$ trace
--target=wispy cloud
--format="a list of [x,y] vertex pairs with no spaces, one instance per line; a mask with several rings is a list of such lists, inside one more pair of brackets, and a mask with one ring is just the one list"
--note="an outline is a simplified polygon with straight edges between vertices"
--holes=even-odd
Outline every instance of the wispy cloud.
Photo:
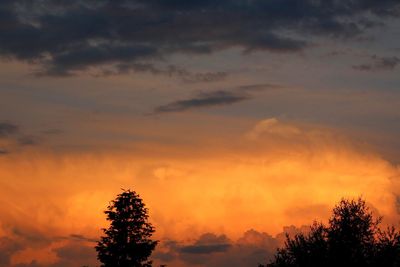
[[11,122],[5,121],[0,123],[0,155],[5,155],[10,153],[15,150],[24,146],[29,146],[38,144],[38,138],[32,135],[28,135],[21,131],[20,126]]
[[224,80],[228,75],[228,73],[220,71],[216,72],[193,72],[183,68],[174,65],[170,65],[163,67],[157,66],[153,64],[147,63],[120,63],[110,69],[103,70],[98,74],[93,75],[96,76],[102,76],[117,75],[133,73],[149,73],[155,75],[161,75],[180,78],[182,81],[190,83],[203,82],[214,82]]
[[203,92],[192,98],[181,100],[176,101],[157,107],[154,111],[155,114],[171,112],[181,112],[197,108],[209,107],[216,106],[229,105],[247,100],[251,98],[251,96],[246,94],[234,92],[224,91],[220,90],[220,91],[209,92],[205,93]]
[[17,133],[19,129],[17,125],[9,122],[0,122],[0,137],[4,137],[16,134]]
[[267,90],[281,88],[281,85],[269,84],[255,84],[249,85],[240,86],[229,91],[227,90],[219,90],[208,92],[201,92],[191,98],[174,101],[157,107],[154,110],[153,114],[156,114],[172,112],[182,112],[193,109],[209,107],[218,106],[230,105],[244,101],[252,99],[254,97],[253,94]]
[[375,55],[370,57],[372,62],[364,64],[356,65],[353,66],[353,69],[361,71],[390,71],[395,69],[400,63],[400,58],[396,57],[397,56],[387,57],[379,57]]

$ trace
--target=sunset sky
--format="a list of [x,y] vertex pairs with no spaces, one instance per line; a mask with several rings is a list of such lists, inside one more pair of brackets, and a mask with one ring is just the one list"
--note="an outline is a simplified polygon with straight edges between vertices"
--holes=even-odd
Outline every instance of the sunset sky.
[[400,2],[395,0],[69,0],[0,0],[0,267],[54,267],[99,266],[94,248],[103,228],[108,226],[103,211],[122,189],[132,189],[139,193],[149,210],[150,220],[156,229],[154,238],[161,241],[152,256],[155,266],[255,267],[271,258],[285,235],[303,231],[315,220],[326,221],[334,205],[343,197],[363,197],[375,215],[384,216],[383,224],[400,225]]

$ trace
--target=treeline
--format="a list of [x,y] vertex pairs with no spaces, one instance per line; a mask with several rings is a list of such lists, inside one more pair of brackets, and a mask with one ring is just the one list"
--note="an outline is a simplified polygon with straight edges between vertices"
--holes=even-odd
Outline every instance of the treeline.
[[284,247],[278,250],[273,261],[265,265],[267,267],[348,267],[352,266],[373,267],[395,267],[400,266],[400,232],[392,226],[385,229],[380,229],[381,217],[375,218],[372,213],[366,205],[365,201],[360,198],[357,200],[347,200],[343,199],[334,209],[327,225],[315,222],[311,227],[309,233],[304,233],[298,234],[293,237],[287,236]]
[[[284,246],[278,249],[273,260],[264,264],[260,264],[259,267],[386,267],[400,267],[400,232],[392,226],[381,230],[381,217],[375,218],[363,199],[354,200],[342,199],[334,208],[327,225],[317,222],[313,223],[308,233],[302,233],[292,236],[287,235]],[[135,191],[127,190],[121,193],[110,204],[105,212],[110,225],[108,229],[103,229],[104,234],[101,238],[96,247],[98,254],[98,260],[102,263],[101,267],[150,267],[153,263],[148,259],[159,241],[150,239],[155,229],[148,221],[148,211],[139,195]]]

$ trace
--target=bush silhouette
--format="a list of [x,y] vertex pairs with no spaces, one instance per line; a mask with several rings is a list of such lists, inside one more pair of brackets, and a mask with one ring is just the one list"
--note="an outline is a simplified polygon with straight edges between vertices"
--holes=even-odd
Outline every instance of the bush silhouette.
[[373,267],[391,267],[400,266],[400,236],[398,231],[392,227],[384,231],[379,228],[381,218],[374,218],[372,214],[366,205],[365,201],[360,198],[356,200],[348,200],[342,199],[338,205],[333,209],[333,213],[327,226],[320,223],[313,223],[308,234],[297,234],[292,238],[287,235],[284,247],[278,250],[273,261],[265,266],[270,267],[340,267],[354,266]]
[[130,190],[125,190],[112,201],[105,212],[108,221],[110,221],[110,225],[108,229],[102,229],[105,235],[100,240],[95,248],[98,253],[98,260],[102,263],[101,267],[149,267],[152,263],[148,259],[158,242],[150,239],[154,231],[153,227],[148,221],[148,211],[138,194]]

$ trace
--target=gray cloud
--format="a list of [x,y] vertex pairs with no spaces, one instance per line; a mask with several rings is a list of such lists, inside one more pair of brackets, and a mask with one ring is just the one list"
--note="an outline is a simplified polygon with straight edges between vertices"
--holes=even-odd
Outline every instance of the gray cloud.
[[21,250],[23,248],[21,244],[7,237],[0,237],[0,266],[9,266],[11,263],[11,258],[13,254],[14,253]]
[[0,138],[3,137],[5,137],[16,134],[17,133],[19,129],[18,126],[12,123],[6,122],[0,122]]
[[154,110],[155,114],[171,112],[181,112],[192,109],[197,108],[208,107],[215,106],[228,105],[243,101],[249,99],[250,97],[249,95],[241,93],[225,91],[213,91],[215,92],[200,93],[196,97],[188,99],[175,101],[158,107]]
[[[51,236],[47,233],[31,228],[14,227],[5,223],[2,228],[7,232],[7,237],[0,237],[0,266],[5,267],[62,267],[85,266],[97,266],[96,254],[93,243],[95,240],[79,234],[73,234],[63,237]],[[11,260],[15,253],[28,249],[36,249],[49,248],[53,243],[61,244],[60,241],[62,241],[63,246],[55,246],[52,250],[57,257],[57,261],[50,264],[40,263],[34,260],[28,263],[12,264]]]
[[[175,263],[180,262],[187,266],[197,265],[198,266],[217,267],[256,266],[260,263],[264,263],[271,259],[276,252],[276,248],[282,245],[285,239],[286,234],[293,235],[297,233],[306,231],[310,228],[305,226],[301,228],[291,226],[283,228],[285,230],[274,237],[266,233],[257,231],[252,229],[247,231],[237,240],[232,240],[223,234],[204,233],[190,243],[184,243],[173,240],[165,240],[161,242],[151,257],[158,263],[171,266]],[[13,228],[8,237],[4,237],[0,238],[0,266],[11,267],[55,267],[92,266],[97,266],[96,254],[93,243],[95,240],[79,234],[73,234],[63,237],[52,237],[32,229],[19,229]],[[45,264],[34,261],[28,263],[12,265],[10,261],[14,254],[19,252],[28,248],[42,248],[52,246],[50,244],[62,241],[65,243],[61,246],[57,246],[51,250],[57,255],[57,261],[50,264]]]
[[390,71],[395,69],[400,63],[400,58],[394,56],[392,57],[379,57],[375,55],[370,57],[372,61],[371,63],[356,65],[353,66],[353,69],[361,71]]
[[213,245],[194,245],[182,247],[181,250],[182,253],[195,254],[209,254],[219,252],[224,252],[228,250],[230,246],[230,244],[217,244]]
[[180,250],[181,253],[192,254],[210,254],[220,252],[224,252],[228,250],[231,246],[230,241],[225,235],[216,236],[216,235],[210,233],[206,233],[199,237],[199,239],[194,243],[196,244],[181,247]]
[[36,145],[38,142],[37,138],[33,136],[28,135],[24,135],[20,137],[17,140],[20,145],[25,146],[32,145]]
[[91,242],[95,243],[99,240],[93,239],[95,238],[91,238],[78,234],[71,234],[68,238],[72,240],[81,241]]
[[57,257],[57,262],[50,264],[40,264],[34,260],[29,263],[25,263],[5,266],[6,267],[65,267],[88,266],[98,266],[98,263],[96,259],[96,253],[94,248],[84,245],[73,243],[69,243],[63,246],[53,249],[53,251]]
[[283,244],[285,240],[286,234],[292,235],[309,230],[309,227],[304,226],[300,228],[290,226],[284,228],[283,232],[274,237],[266,233],[257,231],[253,229],[246,231],[240,238],[235,241],[229,239],[224,235],[219,235],[211,233],[206,233],[200,236],[190,244],[183,244],[179,242],[171,240],[161,242],[161,250],[157,250],[154,255],[154,259],[159,261],[168,265],[180,262],[187,266],[228,267],[253,266],[257,266],[262,263],[264,264],[273,258],[277,248]]
[[223,90],[219,90],[210,92],[202,92],[198,94],[192,98],[174,101],[170,103],[156,107],[153,113],[154,114],[166,113],[171,112],[182,112],[193,109],[200,108],[217,106],[230,105],[247,100],[253,98],[253,94],[261,92],[268,90],[282,88],[282,86],[274,84],[255,84],[251,85],[246,85],[237,87],[230,91]]
[[192,72],[182,68],[173,65],[169,65],[165,67],[158,67],[153,64],[147,63],[121,63],[116,65],[113,69],[108,69],[104,70],[99,74],[94,75],[97,76],[104,76],[113,75],[128,74],[132,72],[139,73],[150,73],[156,75],[173,76],[177,77],[181,79],[185,82],[191,83],[202,82],[212,82],[224,80],[228,75],[226,72],[210,72],[200,73]]
[[0,155],[4,155],[9,153],[9,151],[5,149],[1,148],[0,149]]
[[25,146],[30,146],[38,144],[39,141],[38,138],[32,135],[27,135],[21,130],[19,125],[9,122],[0,122],[0,139],[2,142],[0,149],[0,155],[5,155],[10,153],[15,150],[17,150]]
[[70,243],[62,247],[54,249],[54,251],[59,259],[56,263],[49,267],[63,267],[82,266],[86,266],[90,265],[93,266],[97,265],[96,256],[96,252],[94,248],[89,246],[74,243]]
[[31,1],[27,0],[3,0],[0,4],[0,56],[37,64],[42,67],[41,74],[52,75],[70,75],[89,68],[122,63],[147,63],[151,60],[159,60],[176,53],[192,53],[199,54],[210,53],[233,47],[240,47],[245,52],[260,50],[283,53],[290,53],[302,51],[315,41],[313,37],[358,39],[367,29],[381,24],[385,17],[395,17],[399,15],[400,2],[396,0],[349,0],[337,1],[315,0],[273,0],[269,1],[253,0],[206,1],[192,0],[120,0],[85,1],[79,0],[70,1],[50,0]]

